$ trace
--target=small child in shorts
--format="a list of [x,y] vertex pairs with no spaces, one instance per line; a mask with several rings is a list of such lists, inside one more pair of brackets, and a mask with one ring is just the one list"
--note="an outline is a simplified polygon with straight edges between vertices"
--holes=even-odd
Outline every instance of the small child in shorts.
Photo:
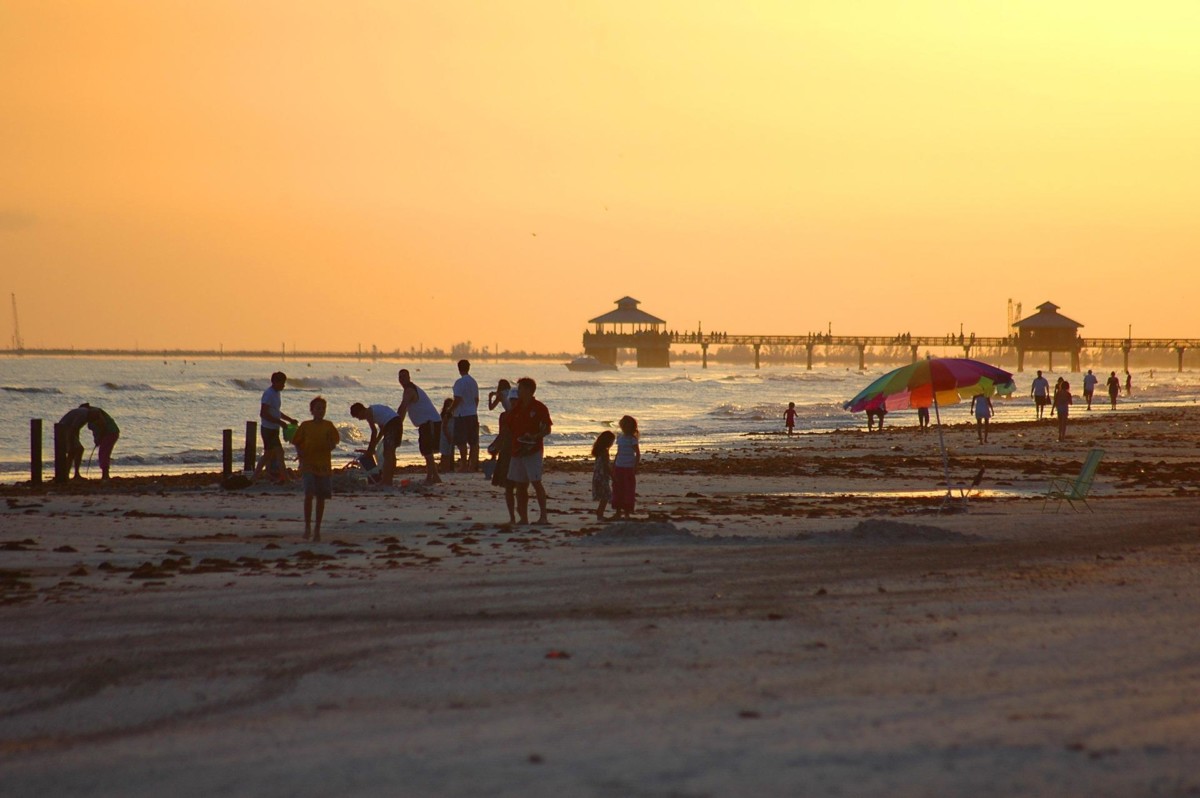
[[615,434],[610,431],[603,431],[597,438],[593,446],[592,453],[595,461],[592,479],[592,498],[598,503],[596,513],[597,520],[605,520],[604,512],[612,497],[612,489],[611,485],[612,473],[610,450],[615,441]]
[[784,416],[788,436],[794,435],[793,434],[796,416],[795,402],[790,402]]
[[[327,403],[323,397],[317,396],[309,403],[313,418],[301,423],[292,440],[298,451],[303,485],[305,493],[304,504],[305,531],[303,540],[321,541],[320,532],[325,503],[332,495],[332,474],[331,453],[340,441],[340,435],[333,423],[325,419]],[[314,497],[316,501],[315,527],[312,522]]]

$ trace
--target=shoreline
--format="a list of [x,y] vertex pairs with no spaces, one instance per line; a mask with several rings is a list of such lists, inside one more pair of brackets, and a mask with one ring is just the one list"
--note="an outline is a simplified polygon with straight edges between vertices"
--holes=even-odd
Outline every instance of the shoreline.
[[[799,432],[792,436],[780,431],[742,433],[727,442],[678,448],[656,446],[651,438],[644,446],[642,473],[714,473],[759,475],[776,472],[801,476],[825,469],[853,479],[855,468],[869,467],[864,459],[876,459],[890,477],[921,468],[941,467],[936,424],[923,433],[917,426],[886,426],[883,431],[868,432],[862,428]],[[975,423],[963,421],[941,425],[951,467],[963,468],[978,462],[993,470],[1037,476],[1058,476],[1048,465],[1005,463],[1007,456],[1028,452],[1033,446],[1044,446],[1047,457],[1078,461],[1087,450],[1110,442],[1136,440],[1136,428],[1165,424],[1173,431],[1191,423],[1200,428],[1200,408],[1189,404],[1115,411],[1099,410],[1070,418],[1067,442],[1057,443],[1054,419],[992,422],[987,445],[977,443]],[[42,492],[58,494],[137,491],[148,487],[192,489],[217,485],[222,479],[220,471],[186,466],[166,472],[140,468],[130,475],[114,464],[114,475],[107,485],[95,478],[55,483],[51,461],[39,487],[32,486],[28,478],[12,482],[0,482],[0,496]],[[591,473],[591,454],[548,454],[545,460],[547,473]],[[1192,450],[1181,442],[1173,446],[1169,433],[1151,432],[1146,439],[1161,445],[1164,458],[1189,457]],[[397,473],[411,476],[424,473],[424,464],[413,457],[411,462],[398,464]],[[1171,475],[1152,464],[1148,473],[1143,465],[1137,479],[1167,478]],[[1183,470],[1178,475],[1191,480],[1191,470]],[[575,448],[585,451],[588,447],[581,444]],[[897,451],[908,455],[896,459]],[[235,466],[234,474],[245,473]],[[937,462],[924,462],[932,456]]]
[[[0,780],[10,795],[396,795],[862,794],[963,796],[1097,794],[1188,794],[1200,790],[1196,644],[1191,634],[1200,606],[1200,409],[1182,408],[1080,422],[1061,446],[1052,422],[997,424],[986,447],[960,424],[947,437],[953,478],[970,477],[982,461],[985,493],[941,511],[941,497],[905,493],[934,487],[943,473],[936,433],[852,431],[747,443],[732,450],[653,456],[639,473],[636,522],[597,523],[590,495],[590,463],[578,457],[552,461],[546,470],[551,525],[508,527],[501,493],[478,474],[453,475],[435,488],[337,489],[327,509],[322,543],[303,542],[299,485],[221,491],[214,474],[113,480],[112,485],[0,489],[0,623]],[[1043,507],[1042,492],[1052,477],[1072,478],[1090,447],[1106,450],[1087,508]]]

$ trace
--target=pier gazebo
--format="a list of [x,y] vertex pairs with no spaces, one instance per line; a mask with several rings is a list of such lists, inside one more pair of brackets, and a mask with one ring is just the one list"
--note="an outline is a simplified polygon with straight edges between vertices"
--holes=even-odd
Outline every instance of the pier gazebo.
[[1049,357],[1049,370],[1053,371],[1053,353],[1057,351],[1071,353],[1071,372],[1080,372],[1080,354],[1084,343],[1077,332],[1083,325],[1058,313],[1059,306],[1047,301],[1037,307],[1038,313],[1014,323],[1013,327],[1017,329],[1016,344],[1018,359],[1018,371],[1023,371],[1025,352],[1047,352]]
[[631,348],[635,350],[638,368],[669,368],[670,335],[664,329],[666,322],[638,308],[639,301],[627,296],[616,301],[617,309],[592,319],[587,323],[595,325],[593,332],[585,331],[583,335],[584,352],[609,365],[616,365],[618,348]]

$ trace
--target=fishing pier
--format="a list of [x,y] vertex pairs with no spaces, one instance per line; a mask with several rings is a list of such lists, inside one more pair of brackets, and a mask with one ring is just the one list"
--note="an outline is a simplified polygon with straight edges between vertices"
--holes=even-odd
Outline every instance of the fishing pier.
[[1015,332],[1008,336],[992,337],[969,334],[925,336],[907,334],[896,336],[865,336],[812,333],[800,335],[743,334],[716,332],[665,330],[666,322],[639,309],[639,301],[625,296],[616,302],[618,309],[588,321],[596,327],[583,333],[584,352],[607,364],[616,365],[618,349],[635,349],[638,367],[669,367],[670,347],[699,346],[703,369],[708,367],[709,346],[747,346],[753,349],[755,369],[761,368],[762,347],[805,348],[806,368],[812,370],[817,347],[857,348],[860,371],[865,369],[866,351],[872,347],[908,347],[915,362],[921,350],[941,349],[971,357],[974,352],[984,350],[1015,354],[1019,371],[1024,371],[1026,355],[1045,352],[1049,370],[1053,370],[1054,353],[1069,354],[1072,371],[1079,371],[1081,353],[1088,349],[1119,349],[1124,355],[1124,370],[1129,371],[1129,354],[1136,350],[1176,352],[1178,371],[1183,371],[1184,352],[1200,346],[1200,338],[1085,338],[1079,335],[1081,324],[1058,313],[1058,306],[1048,301],[1038,307],[1038,313],[1014,323]]

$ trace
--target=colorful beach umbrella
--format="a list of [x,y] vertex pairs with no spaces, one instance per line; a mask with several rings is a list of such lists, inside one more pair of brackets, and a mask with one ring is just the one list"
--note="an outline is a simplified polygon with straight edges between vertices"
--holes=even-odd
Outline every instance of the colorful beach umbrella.
[[1015,389],[1012,374],[999,368],[976,360],[961,358],[928,358],[896,369],[878,378],[842,406],[854,413],[882,407],[889,411],[913,408],[927,408],[957,403],[977,395],[989,396],[1011,394]]
[[1011,373],[979,361],[963,358],[927,358],[884,374],[842,406],[854,413],[882,407],[888,411],[912,408],[934,408],[943,463],[946,491],[945,507],[951,497],[948,459],[938,409],[942,405],[954,404],[974,396],[1010,395],[1015,389]]

